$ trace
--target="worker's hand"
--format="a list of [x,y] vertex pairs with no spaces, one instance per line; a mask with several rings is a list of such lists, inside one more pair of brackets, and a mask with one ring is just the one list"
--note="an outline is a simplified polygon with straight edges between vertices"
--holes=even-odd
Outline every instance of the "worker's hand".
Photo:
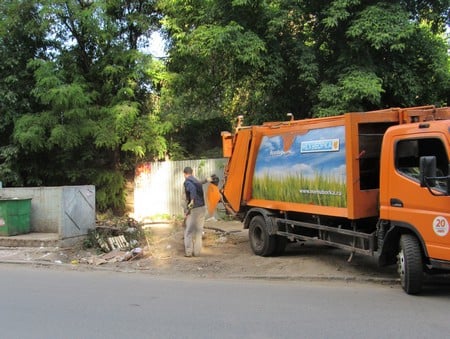
[[194,200],[191,200],[188,204],[188,206],[187,204],[188,209],[192,209],[194,206]]

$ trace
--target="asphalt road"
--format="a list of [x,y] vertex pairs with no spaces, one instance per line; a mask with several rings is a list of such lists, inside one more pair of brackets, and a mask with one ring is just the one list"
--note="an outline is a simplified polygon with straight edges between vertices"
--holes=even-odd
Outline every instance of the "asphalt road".
[[84,272],[24,266],[0,265],[1,274],[0,285],[0,337],[7,338],[240,338],[445,338],[450,331],[448,316],[450,301],[450,286],[431,287],[419,296],[408,296],[397,286],[337,282],[275,281],[188,279],[179,280],[160,278],[148,274],[99,271]]

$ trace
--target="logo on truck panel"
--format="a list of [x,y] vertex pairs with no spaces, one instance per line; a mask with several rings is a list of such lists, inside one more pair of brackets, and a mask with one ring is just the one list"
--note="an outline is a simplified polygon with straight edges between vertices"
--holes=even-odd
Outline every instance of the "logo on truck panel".
[[328,152],[339,151],[339,139],[327,139],[325,140],[319,140],[305,141],[301,142],[301,146],[300,151],[301,153],[322,152]]
[[[275,135],[275,136],[263,136],[258,152],[253,181],[253,198],[259,199],[272,200],[337,207],[346,207],[347,203],[345,150],[345,132],[344,125],[324,128],[313,129],[304,134],[295,135],[292,142],[292,136]],[[287,150],[285,143],[291,143]]]

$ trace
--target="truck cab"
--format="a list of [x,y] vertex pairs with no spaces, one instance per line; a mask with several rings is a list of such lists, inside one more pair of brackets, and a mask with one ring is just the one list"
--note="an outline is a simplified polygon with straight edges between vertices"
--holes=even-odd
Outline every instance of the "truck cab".
[[[445,119],[440,121],[428,121],[391,127],[384,136],[382,151],[380,178],[380,220],[385,221],[383,232],[387,233],[380,243],[381,254],[380,258],[382,262],[389,263],[395,258],[392,254],[393,248],[399,244],[398,268],[403,283],[409,284],[408,289],[416,290],[421,283],[422,267],[438,271],[442,269],[450,269],[450,236],[449,231],[450,209],[450,200],[448,183],[450,156],[450,121]],[[407,277],[408,273],[413,273]]]

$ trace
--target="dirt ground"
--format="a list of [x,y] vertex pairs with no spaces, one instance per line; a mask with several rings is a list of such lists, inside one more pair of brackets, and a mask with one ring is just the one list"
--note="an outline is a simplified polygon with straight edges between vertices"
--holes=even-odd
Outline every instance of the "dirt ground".
[[203,248],[200,257],[184,257],[183,233],[184,229],[180,224],[158,224],[149,226],[150,235],[142,248],[142,253],[127,260],[125,251],[115,251],[104,254],[93,253],[87,250],[76,249],[60,251],[58,260],[78,268],[99,267],[129,272],[136,271],[142,271],[153,275],[177,277],[236,278],[279,279],[329,279],[379,281],[398,283],[395,267],[379,268],[373,258],[355,255],[349,263],[349,253],[338,249],[306,243],[289,244],[284,255],[277,257],[262,257],[254,255],[250,247],[248,237],[248,231],[243,229],[242,223],[235,221],[221,221],[211,220],[206,222],[203,240]]
[[136,245],[139,252],[133,254],[126,250],[116,250],[106,253],[101,252],[98,248],[85,249],[81,243],[69,248],[0,248],[0,263],[27,263],[55,267],[59,266],[77,270],[104,269],[125,272],[142,272],[157,276],[199,278],[214,278],[316,280],[336,279],[346,281],[370,281],[378,283],[386,283],[399,284],[395,266],[379,268],[374,258],[355,254],[349,262],[350,253],[342,250],[312,243],[296,243],[288,245],[284,254],[277,257],[261,257],[253,254],[249,244],[248,233],[239,221],[224,221],[208,220],[205,225],[202,254],[198,257],[184,258],[183,229],[181,223],[150,224],[146,226],[146,240]]

